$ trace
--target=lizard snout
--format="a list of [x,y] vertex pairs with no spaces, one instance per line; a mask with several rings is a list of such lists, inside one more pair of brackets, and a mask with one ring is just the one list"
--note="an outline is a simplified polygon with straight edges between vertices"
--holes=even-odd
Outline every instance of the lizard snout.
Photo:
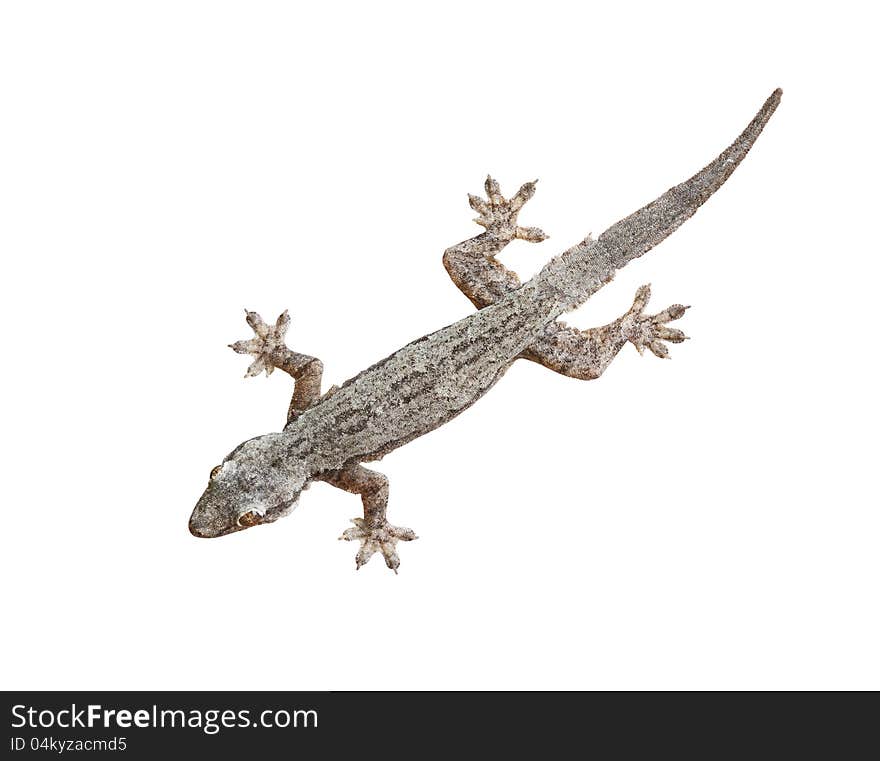
[[190,532],[193,536],[201,538],[209,538],[219,535],[210,531],[210,527],[200,522],[194,513],[190,518],[188,526]]
[[216,538],[240,530],[245,527],[236,524],[234,511],[229,509],[217,501],[209,488],[198,502],[190,517],[188,527],[191,534],[199,538]]
[[220,536],[224,533],[218,530],[209,522],[203,520],[197,515],[197,511],[194,511],[189,520],[188,528],[192,535],[199,538],[211,538]]

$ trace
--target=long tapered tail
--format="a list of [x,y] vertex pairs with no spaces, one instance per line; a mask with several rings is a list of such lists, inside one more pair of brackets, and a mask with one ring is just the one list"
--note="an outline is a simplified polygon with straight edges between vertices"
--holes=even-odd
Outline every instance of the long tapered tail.
[[661,242],[694,214],[703,203],[724,184],[752,147],[781,100],[782,90],[778,89],[771,94],[755,117],[735,141],[712,162],[688,180],[672,188],[655,200],[612,226],[596,240],[588,238],[549,262],[530,284],[542,291],[548,287],[558,293],[558,314],[570,310],[581,304],[613,277],[614,272],[633,259],[642,255]]

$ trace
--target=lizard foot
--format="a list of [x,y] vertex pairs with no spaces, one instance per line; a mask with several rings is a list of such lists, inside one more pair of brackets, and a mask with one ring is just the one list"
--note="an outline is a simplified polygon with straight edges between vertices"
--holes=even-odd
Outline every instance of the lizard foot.
[[629,340],[641,355],[646,347],[658,358],[667,358],[669,353],[664,341],[675,343],[683,342],[687,337],[682,331],[664,325],[669,321],[681,318],[688,307],[677,304],[671,306],[656,315],[644,315],[643,311],[650,297],[650,285],[644,285],[638,289],[632,306],[623,318],[622,327]]
[[517,215],[526,202],[534,195],[536,181],[524,183],[514,196],[507,201],[501,194],[498,182],[489,176],[484,183],[488,201],[469,193],[469,201],[471,208],[478,212],[479,216],[474,221],[485,228],[491,234],[503,240],[509,241],[517,238],[533,242],[540,242],[548,237],[541,229],[534,227],[521,227],[517,225]]
[[418,538],[411,529],[394,526],[384,521],[378,524],[368,524],[364,518],[356,518],[351,521],[355,526],[345,530],[339,538],[350,541],[357,540],[361,541],[361,546],[356,556],[356,565],[358,569],[367,563],[376,552],[381,551],[387,566],[396,573],[400,563],[396,548],[397,541],[409,541]]
[[273,326],[266,324],[258,313],[246,310],[246,320],[255,333],[255,338],[239,341],[229,345],[236,353],[253,355],[255,359],[245,372],[245,377],[253,377],[265,370],[267,376],[271,374],[277,365],[273,358],[278,352],[287,350],[285,343],[285,335],[290,322],[290,318],[286,309],[278,318]]

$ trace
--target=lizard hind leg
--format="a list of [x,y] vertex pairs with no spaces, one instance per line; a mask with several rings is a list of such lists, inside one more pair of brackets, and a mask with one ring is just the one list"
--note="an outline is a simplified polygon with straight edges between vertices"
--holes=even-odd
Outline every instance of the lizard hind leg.
[[666,358],[670,355],[664,342],[679,343],[687,338],[682,331],[666,326],[667,322],[678,319],[684,315],[687,307],[676,304],[654,315],[645,315],[644,310],[650,297],[650,285],[644,285],[637,290],[632,306],[624,315],[605,326],[587,330],[578,330],[559,320],[549,324],[536,342],[520,356],[540,364],[563,375],[584,380],[591,380],[599,377],[627,342],[632,343],[641,355],[646,347],[657,357]]
[[477,308],[482,308],[497,301],[522,285],[516,273],[502,265],[495,257],[512,240],[519,239],[535,242],[543,241],[547,237],[540,228],[518,226],[517,218],[520,211],[535,192],[535,182],[527,182],[508,200],[503,197],[498,183],[489,176],[485,182],[486,199],[469,194],[470,207],[480,215],[474,221],[486,229],[483,233],[449,248],[444,252],[443,263],[452,280]]
[[[627,342],[631,342],[641,354],[646,347],[658,357],[665,358],[669,353],[664,341],[676,343],[686,340],[683,333],[664,324],[669,321],[680,318],[686,309],[677,304],[656,315],[644,315],[643,311],[650,296],[650,286],[638,288],[632,307],[622,316],[606,326],[582,331],[558,320],[548,324],[535,342],[519,356],[535,362],[566,376],[586,380],[598,378]],[[486,200],[470,194],[470,205],[480,215],[475,221],[487,229],[484,233],[447,249],[444,255],[444,265],[453,281],[478,309],[491,305],[522,285],[517,274],[500,263],[495,257],[511,240],[518,238],[538,242],[547,237],[539,228],[524,228],[517,225],[517,214],[536,191],[534,182],[524,184],[510,200],[505,200],[496,181],[489,176],[485,182]],[[589,235],[584,243],[591,242]]]
[[368,562],[376,552],[381,552],[388,567],[396,573],[400,563],[396,547],[398,541],[410,541],[418,538],[411,529],[390,525],[386,518],[386,512],[389,490],[388,480],[386,476],[368,469],[357,463],[353,463],[339,470],[330,471],[322,475],[320,479],[336,487],[361,496],[364,510],[364,517],[351,520],[355,526],[344,531],[339,539],[348,541],[359,540],[361,545],[356,556],[356,565],[358,569]]

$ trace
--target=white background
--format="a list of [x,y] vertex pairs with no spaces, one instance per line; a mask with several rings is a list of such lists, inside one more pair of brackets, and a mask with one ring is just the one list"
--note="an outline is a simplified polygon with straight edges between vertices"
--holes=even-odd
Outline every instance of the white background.
[[[521,3],[118,3],[4,3],[0,15],[0,248],[3,264],[2,604],[0,671],[3,688],[309,688],[880,688],[877,460],[876,22],[867,3],[781,4],[562,3]],[[241,308],[292,313],[291,346],[325,361],[325,384],[340,382],[409,341],[470,313],[440,264],[443,248],[477,232],[465,199],[491,171],[508,191],[537,176],[542,183],[520,218],[552,235],[545,244],[513,243],[503,260],[526,276],[589,231],[597,233],[707,163],[732,140],[776,86],[786,89],[780,109],[738,172],[693,220],[568,319],[583,327],[605,323],[626,309],[638,284],[653,282],[652,312],[678,301],[695,305],[681,323],[694,340],[673,348],[670,362],[626,348],[601,380],[585,384],[521,362],[469,412],[377,464],[392,482],[389,517],[422,537],[403,547],[397,578],[377,558],[356,574],[353,546],[335,539],[361,507],[357,498],[318,483],[304,495],[296,513],[276,524],[216,540],[196,540],[185,525],[212,467],[240,440],[281,427],[292,384],[284,374],[244,381],[245,360],[225,345],[249,334]]]

